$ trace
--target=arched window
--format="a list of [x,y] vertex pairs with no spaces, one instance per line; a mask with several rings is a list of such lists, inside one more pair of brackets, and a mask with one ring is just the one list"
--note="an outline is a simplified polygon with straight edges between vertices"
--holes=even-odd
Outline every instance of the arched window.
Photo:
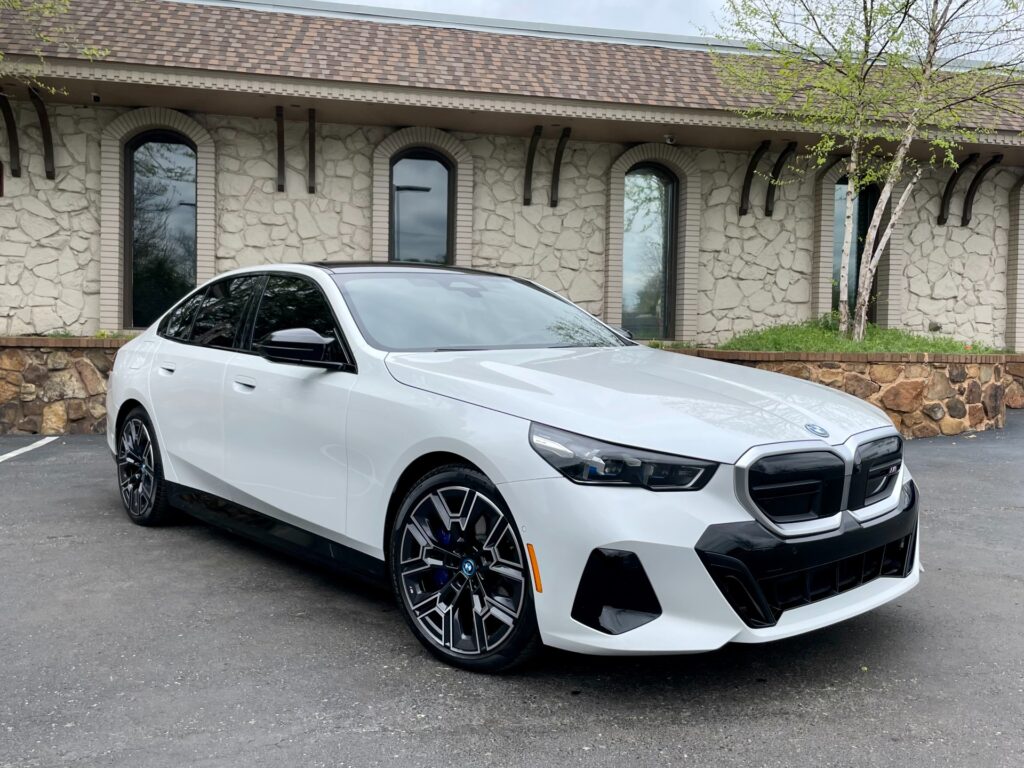
[[639,339],[672,339],[674,325],[675,267],[678,178],[663,166],[651,163],[639,163],[625,174],[624,191],[622,258],[622,326]]
[[454,186],[451,182],[451,164],[442,154],[429,149],[416,147],[399,152],[391,160],[390,185],[390,240],[389,259],[393,261],[436,263],[453,263]]
[[173,131],[153,130],[139,134],[125,145],[125,237],[124,300],[125,328],[145,328],[196,285],[197,256],[197,152],[195,144],[183,135]]
[[[852,312],[857,300],[859,271],[863,254],[865,237],[880,194],[878,186],[871,184],[861,190],[855,200],[855,207],[853,213],[853,238],[849,268],[849,289],[848,294],[849,304]],[[832,309],[837,311],[839,303],[839,281],[844,237],[848,184],[848,179],[844,176],[834,184],[833,252],[832,267]],[[877,278],[872,284],[868,319],[874,323],[877,303]]]

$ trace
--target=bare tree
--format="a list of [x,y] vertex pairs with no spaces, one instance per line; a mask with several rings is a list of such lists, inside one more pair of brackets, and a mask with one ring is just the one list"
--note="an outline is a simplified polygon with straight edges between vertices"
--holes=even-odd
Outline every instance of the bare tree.
[[[737,110],[753,119],[778,119],[819,137],[809,148],[813,168],[841,159],[847,176],[844,236],[839,279],[840,330],[860,341],[865,333],[871,288],[881,258],[924,167],[955,166],[954,152],[961,143],[975,141],[1024,109],[1024,9],[1020,0],[726,0],[725,36],[744,41],[749,49],[746,55],[713,53],[715,65],[722,78],[750,101]],[[852,317],[848,301],[855,204],[859,192],[873,183],[880,187],[879,199],[865,234],[857,284],[857,298]],[[903,182],[902,193],[894,200],[894,191]]]

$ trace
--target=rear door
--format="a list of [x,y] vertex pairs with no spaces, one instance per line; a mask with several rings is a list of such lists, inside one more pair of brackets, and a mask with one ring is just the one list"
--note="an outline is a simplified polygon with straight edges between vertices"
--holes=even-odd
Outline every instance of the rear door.
[[343,534],[346,527],[346,498],[347,476],[346,421],[350,392],[356,380],[354,369],[343,371],[290,363],[271,362],[252,352],[252,345],[274,331],[305,327],[335,339],[332,353],[336,362],[351,362],[338,324],[322,287],[312,278],[295,273],[271,273],[254,312],[249,351],[235,355],[228,364],[223,389],[226,440],[225,477],[238,493],[234,500],[321,534]]
[[189,300],[192,315],[187,328],[182,327],[183,319],[165,328],[164,337],[155,354],[150,374],[150,395],[164,457],[180,484],[214,493],[222,493],[224,436],[223,431],[223,382],[227,363],[236,348],[250,300],[262,282],[262,276],[243,275],[214,282]]

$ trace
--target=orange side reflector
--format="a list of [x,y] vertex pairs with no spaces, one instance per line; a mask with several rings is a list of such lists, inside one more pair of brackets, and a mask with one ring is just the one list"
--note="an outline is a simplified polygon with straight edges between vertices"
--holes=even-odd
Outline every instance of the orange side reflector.
[[535,550],[533,545],[528,542],[527,546],[532,572],[535,589],[537,593],[542,593],[543,591],[540,573]]

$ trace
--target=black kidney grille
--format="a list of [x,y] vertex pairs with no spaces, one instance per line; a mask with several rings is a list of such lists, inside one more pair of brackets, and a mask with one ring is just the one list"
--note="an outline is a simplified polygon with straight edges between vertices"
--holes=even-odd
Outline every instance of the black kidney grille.
[[856,510],[885,499],[893,492],[903,460],[903,440],[897,436],[891,436],[864,444],[857,449],[851,479],[848,509]]
[[748,486],[751,499],[768,518],[777,524],[795,523],[833,516],[841,510],[845,470],[845,464],[839,456],[827,451],[809,451],[768,456],[757,461],[748,469]]

